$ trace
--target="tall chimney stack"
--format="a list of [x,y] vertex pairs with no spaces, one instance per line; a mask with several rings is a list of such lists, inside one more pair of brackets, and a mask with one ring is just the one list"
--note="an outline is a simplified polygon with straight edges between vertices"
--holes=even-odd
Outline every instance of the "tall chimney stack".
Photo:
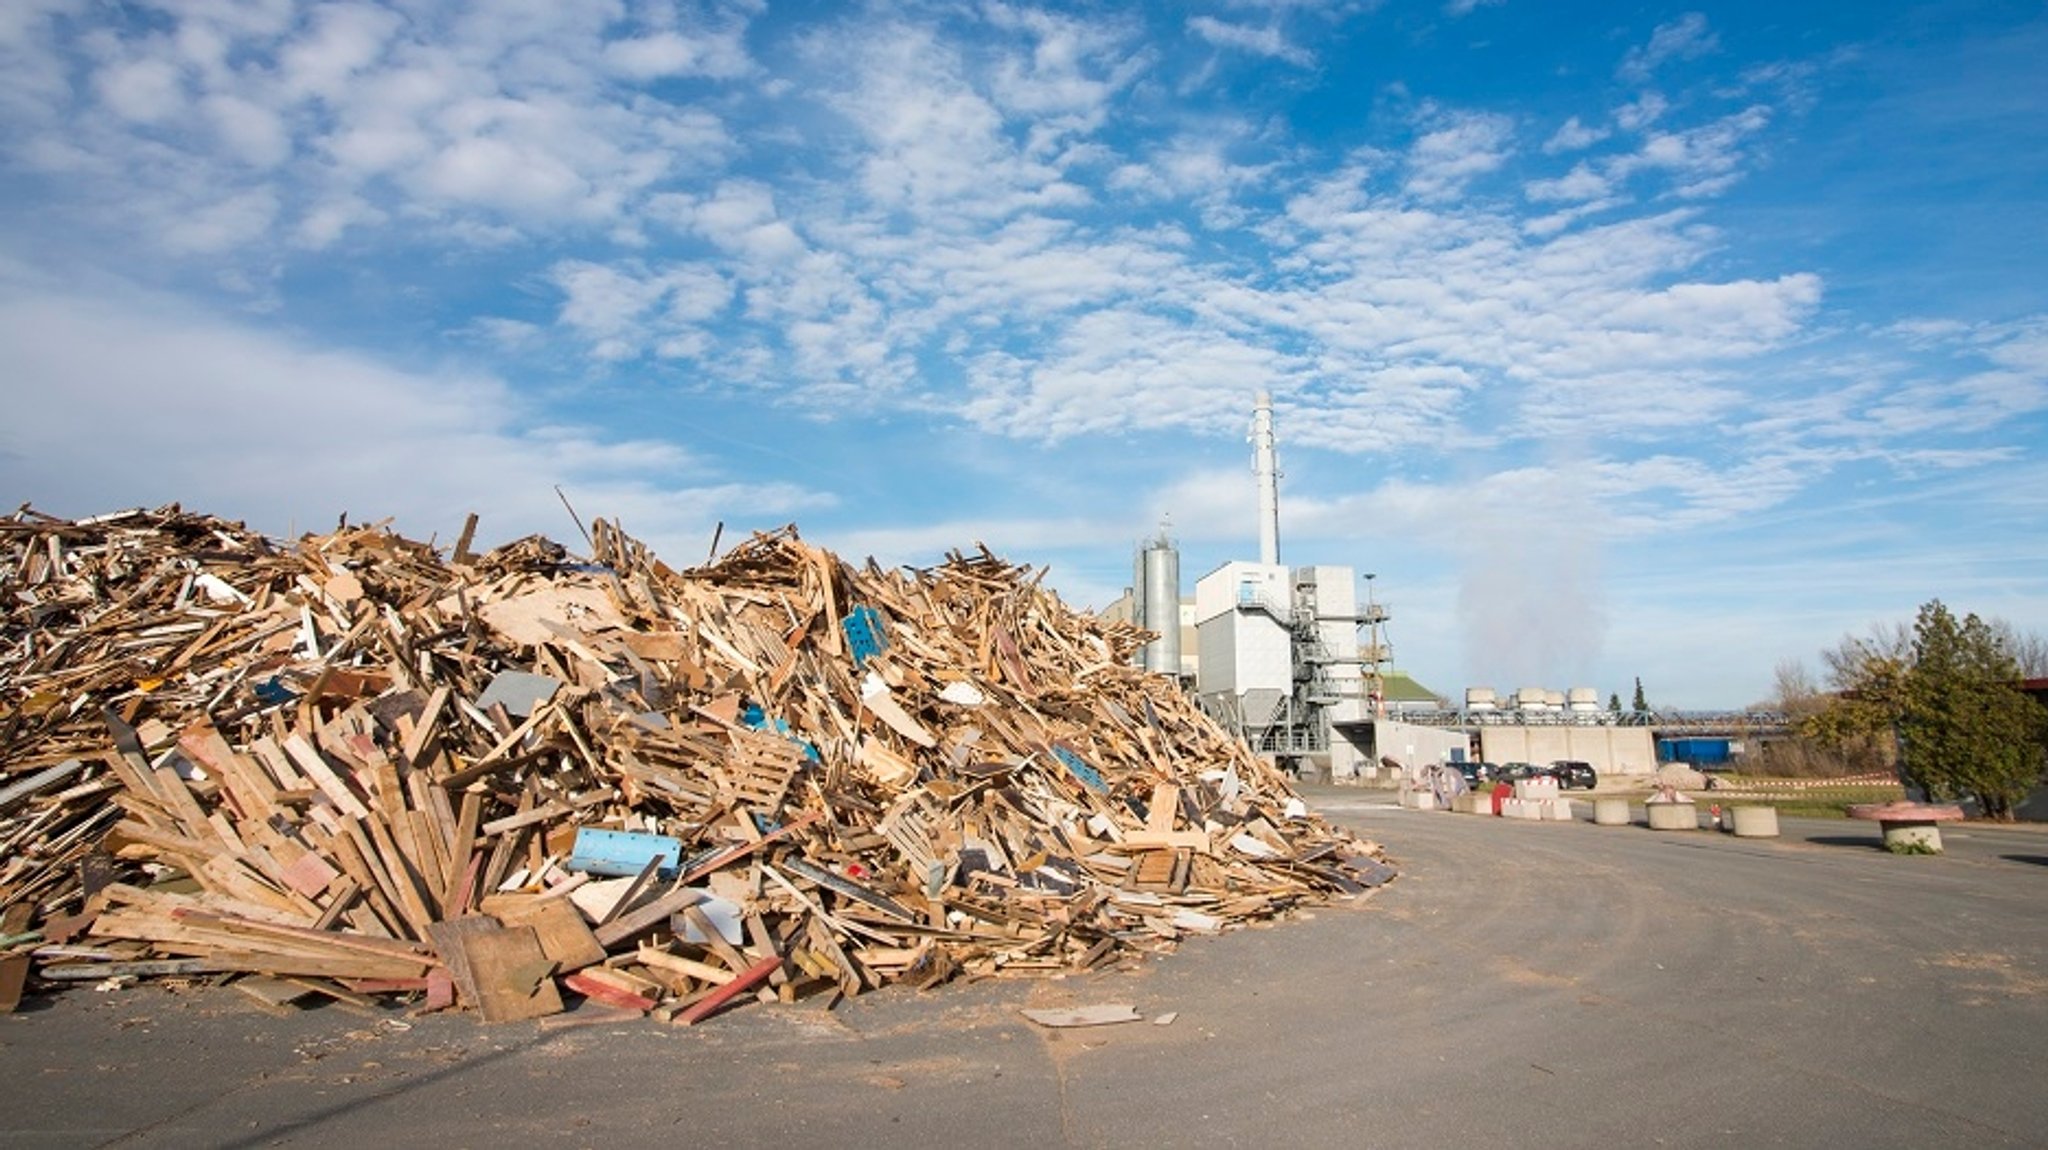
[[1278,565],[1278,500],[1274,424],[1270,393],[1262,389],[1257,392],[1252,435],[1254,447],[1254,464],[1259,492],[1260,563],[1268,565]]

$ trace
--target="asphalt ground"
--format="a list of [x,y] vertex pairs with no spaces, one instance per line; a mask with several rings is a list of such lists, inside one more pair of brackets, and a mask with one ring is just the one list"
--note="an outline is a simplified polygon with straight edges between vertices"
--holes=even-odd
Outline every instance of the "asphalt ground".
[[[1786,819],[1778,840],[1396,810],[1377,792],[1311,787],[1320,810],[1384,844],[1404,874],[1372,899],[1184,944],[1178,953],[1107,973],[874,993],[839,1005],[747,1006],[685,1030],[583,1008],[550,1020],[485,1026],[469,1014],[417,1017],[328,1006],[274,1017],[231,989],[72,990],[0,1019],[0,1144],[8,1147],[479,1146],[847,1146],[868,1144],[998,1146],[2048,1146],[2048,835],[2029,828],[1945,827],[1943,857],[1889,856],[1870,824]],[[1021,1018],[1019,1007],[1131,1003],[1146,1022],[1048,1031]]]

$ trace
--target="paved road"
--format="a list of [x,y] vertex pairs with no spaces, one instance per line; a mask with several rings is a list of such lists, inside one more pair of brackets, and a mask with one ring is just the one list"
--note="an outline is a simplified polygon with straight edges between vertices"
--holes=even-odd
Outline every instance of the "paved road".
[[[495,1146],[522,1139],[581,1146],[948,1144],[1002,1146],[2048,1146],[2048,835],[2023,829],[1951,828],[1944,858],[1889,857],[1867,825],[1787,820],[1782,840],[1503,820],[1387,809],[1373,793],[1324,788],[1312,796],[1325,811],[1388,845],[1405,875],[1366,905],[1192,943],[1176,955],[1110,975],[869,995],[835,1009],[749,1007],[688,1031],[618,1020],[482,1026],[469,1017],[413,1019],[324,1008],[277,1019],[230,991],[74,993],[0,1021],[0,1143],[9,1146]],[[1041,1031],[1017,1017],[1018,1006],[1132,1002],[1151,1021],[1079,1031]]]

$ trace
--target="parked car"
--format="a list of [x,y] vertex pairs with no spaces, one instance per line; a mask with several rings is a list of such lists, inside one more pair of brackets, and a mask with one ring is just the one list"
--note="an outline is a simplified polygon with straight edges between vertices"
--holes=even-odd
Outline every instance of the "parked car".
[[1557,779],[1560,789],[1581,788],[1591,790],[1596,789],[1598,778],[1595,768],[1589,762],[1573,760],[1560,760],[1552,762],[1544,769],[1546,773]]
[[1469,787],[1475,790],[1489,784],[1497,777],[1498,767],[1493,763],[1465,761],[1452,764],[1460,771]]
[[1512,761],[1500,765],[1494,777],[1499,781],[1512,783],[1521,779],[1537,776],[1545,773],[1544,769],[1533,763],[1516,761]]

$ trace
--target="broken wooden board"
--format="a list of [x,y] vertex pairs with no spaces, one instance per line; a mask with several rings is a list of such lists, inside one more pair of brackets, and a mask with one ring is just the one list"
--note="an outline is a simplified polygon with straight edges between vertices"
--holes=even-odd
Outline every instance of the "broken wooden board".
[[534,896],[519,896],[515,898],[487,900],[486,909],[507,926],[524,925],[535,930],[545,956],[556,963],[560,972],[570,972],[604,961],[607,952],[575,906],[565,898]]
[[306,999],[314,995],[313,990],[299,983],[266,975],[246,975],[233,982],[234,989],[251,999],[261,1008],[272,1014],[285,1015],[296,1013],[297,1006]]
[[0,957],[0,1013],[12,1013],[18,1008],[22,998],[31,962],[28,953],[14,953]]
[[1143,1021],[1133,1005],[1127,1004],[1102,1004],[1068,1008],[1024,1008],[1019,1011],[1026,1018],[1039,1025],[1051,1028],[1079,1028],[1138,1021]]
[[512,1021],[559,1013],[564,1007],[553,978],[555,964],[544,953],[537,932],[524,925],[465,932],[460,938],[464,961],[476,990],[478,1011],[486,1022]]

